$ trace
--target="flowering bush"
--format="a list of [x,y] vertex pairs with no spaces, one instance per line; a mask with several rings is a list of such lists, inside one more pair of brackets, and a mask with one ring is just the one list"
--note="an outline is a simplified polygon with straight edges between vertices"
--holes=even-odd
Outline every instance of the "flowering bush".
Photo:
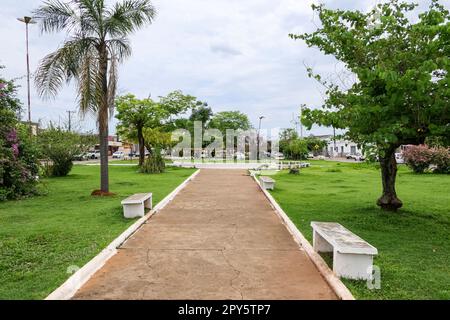
[[412,169],[416,173],[422,173],[429,168],[432,163],[432,150],[428,146],[424,145],[417,146],[411,146],[406,149],[403,153],[403,155],[406,165]]
[[431,167],[434,167],[434,172],[439,173],[450,173],[450,149],[442,147],[431,148],[425,145],[421,145],[417,146],[410,146],[403,152],[403,156],[406,164],[416,173],[422,173]]
[[432,163],[435,167],[434,172],[437,173],[442,173],[449,174],[450,172],[450,148],[438,147],[432,149]]
[[20,103],[16,96],[16,88],[13,82],[4,80],[0,76],[0,201],[28,196],[36,193],[37,175],[39,169],[36,156],[36,151],[33,147],[30,138],[26,132],[27,130],[18,123],[17,114],[20,110]]

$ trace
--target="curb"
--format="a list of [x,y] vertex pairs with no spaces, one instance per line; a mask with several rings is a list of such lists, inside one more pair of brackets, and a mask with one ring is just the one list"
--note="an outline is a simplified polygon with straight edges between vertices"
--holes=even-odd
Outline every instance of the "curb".
[[256,176],[252,175],[253,178],[269,201],[279,217],[300,247],[303,248],[306,253],[312,261],[322,276],[338,297],[340,300],[356,300],[349,290],[328,266],[321,256],[317,253],[315,251],[312,246],[299,230],[270,193],[264,189]]
[[188,178],[171,193],[161,201],[145,216],[141,218],[132,225],[114,240],[96,256],[80,269],[77,271],[58,288],[45,298],[45,300],[70,300],[82,286],[101,268],[105,265],[105,263],[117,253],[117,249],[135,233],[139,230],[141,226],[147,222],[151,217],[160,211],[175,198],[178,193],[186,187],[188,183],[194,179],[201,172],[198,170]]

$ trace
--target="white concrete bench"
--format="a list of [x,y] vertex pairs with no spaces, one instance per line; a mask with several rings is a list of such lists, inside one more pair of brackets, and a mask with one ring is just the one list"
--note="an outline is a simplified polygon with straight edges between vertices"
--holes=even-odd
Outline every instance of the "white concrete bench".
[[312,165],[309,163],[301,163],[300,166],[302,168],[308,168]]
[[373,257],[378,254],[378,250],[368,243],[339,224],[335,223],[328,223],[312,222],[311,225],[313,229],[313,247],[316,252],[333,252],[333,270],[337,276],[350,279],[363,280],[367,280],[372,278],[373,266]]
[[275,186],[275,180],[272,179],[268,177],[261,177],[260,179],[263,189],[268,190],[274,190]]
[[145,217],[145,209],[152,209],[152,193],[143,193],[141,194],[136,194],[122,201],[121,204],[123,205],[124,213],[125,218],[129,218],[130,219],[140,217]]

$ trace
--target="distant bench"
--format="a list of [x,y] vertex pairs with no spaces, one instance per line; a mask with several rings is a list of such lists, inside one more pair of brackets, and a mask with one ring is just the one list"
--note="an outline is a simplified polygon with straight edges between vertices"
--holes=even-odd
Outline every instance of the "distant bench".
[[378,254],[378,250],[368,243],[339,224],[335,223],[328,223],[312,222],[311,225],[313,229],[313,247],[316,252],[333,252],[333,271],[339,276],[344,278],[366,280],[371,279],[373,270],[373,257]]
[[261,177],[260,179],[263,189],[268,190],[274,190],[275,186],[275,180],[272,179],[268,177]]
[[145,217],[145,209],[152,209],[152,193],[143,193],[141,194],[136,194],[127,198],[120,203],[123,205],[125,219],[126,218],[131,218],[129,219],[140,217]]

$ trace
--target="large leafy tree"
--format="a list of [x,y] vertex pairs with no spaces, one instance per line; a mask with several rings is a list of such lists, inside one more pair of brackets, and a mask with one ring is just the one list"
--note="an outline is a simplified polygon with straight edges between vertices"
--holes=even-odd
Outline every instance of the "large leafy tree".
[[113,113],[118,74],[117,65],[131,55],[131,48],[128,36],[140,28],[152,22],[156,13],[154,8],[149,0],[126,0],[115,4],[111,7],[107,7],[104,0],[74,0],[70,1],[48,0],[34,12],[34,17],[39,21],[41,30],[48,33],[66,31],[68,35],[67,39],[59,49],[45,57],[41,62],[36,74],[35,81],[40,95],[44,97],[54,97],[66,81],[76,80],[80,110],[84,114],[91,112],[97,116],[99,132],[101,159],[101,191],[106,194],[109,190],[108,165],[108,150],[109,118]]
[[402,207],[402,202],[397,196],[395,186],[397,170],[395,152],[401,145],[422,144],[427,137],[438,136],[448,141],[450,134],[450,112],[449,108],[450,88],[450,31],[449,12],[436,0],[432,0],[429,9],[413,19],[409,18],[417,5],[394,0],[379,5],[368,13],[357,11],[329,10],[322,5],[314,5],[313,9],[318,15],[322,23],[315,32],[301,35],[291,35],[292,38],[305,40],[308,46],[318,48],[327,55],[332,55],[341,62],[356,76],[356,80],[349,88],[323,79],[309,68],[309,75],[315,78],[326,87],[326,101],[320,110],[307,109],[303,114],[303,123],[311,128],[314,123],[348,130],[347,137],[364,145],[375,145],[379,151],[382,176],[383,193],[377,203],[383,210],[394,211]]
[[202,103],[198,101],[196,97],[189,95],[184,94],[181,90],[177,90],[170,93],[166,96],[160,97],[160,103],[169,114],[174,115],[180,115],[188,111],[188,110],[192,110],[201,105]]
[[146,99],[138,99],[133,95],[129,94],[116,99],[117,112],[116,118],[120,121],[117,127],[117,132],[122,136],[129,140],[138,142],[140,155],[139,164],[140,166],[144,164],[145,158],[145,151],[144,128],[147,127],[153,127],[160,123],[160,119],[166,117],[166,113],[161,105],[148,98]]
[[236,131],[239,130],[243,130],[243,131],[251,129],[251,124],[249,120],[247,115],[241,112],[237,111],[226,111],[222,112],[219,112],[214,115],[209,123],[209,127],[212,128],[219,129],[225,136],[226,130],[231,129]]

